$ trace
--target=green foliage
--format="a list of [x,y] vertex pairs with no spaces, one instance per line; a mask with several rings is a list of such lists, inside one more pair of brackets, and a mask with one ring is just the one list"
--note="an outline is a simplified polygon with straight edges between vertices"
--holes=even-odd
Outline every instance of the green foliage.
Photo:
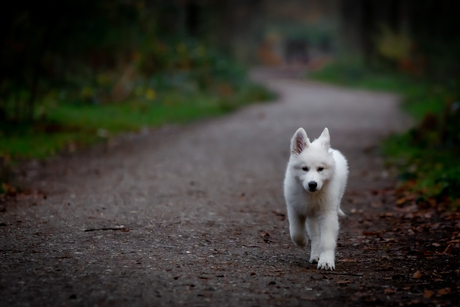
[[394,61],[398,61],[409,57],[411,49],[412,43],[410,38],[407,34],[403,32],[399,33],[393,32],[388,25],[380,25],[380,33],[376,35],[374,39],[377,52],[382,56],[386,58]]
[[225,98],[218,93],[197,91],[191,92],[174,89],[163,90],[151,97],[143,97],[122,102],[98,105],[93,103],[59,103],[47,105],[43,112],[47,114],[44,119],[29,123],[13,126],[0,126],[0,136],[2,144],[0,151],[0,157],[8,157],[14,160],[21,158],[44,158],[62,151],[72,151],[96,142],[105,142],[118,133],[126,131],[137,131],[149,127],[155,127],[171,123],[183,124],[195,119],[223,114],[250,103],[272,99],[273,95],[264,88],[246,80],[246,83],[236,88],[231,88],[231,92]]
[[460,198],[460,162],[457,158],[460,151],[443,148],[433,148],[425,146],[414,140],[415,129],[406,133],[398,135],[393,135],[384,142],[383,150],[389,164],[395,167],[399,173],[398,177],[407,189],[419,194],[424,199],[434,197],[441,201],[445,197],[452,199]]
[[[419,124],[409,131],[401,135],[396,135],[386,140],[384,147],[389,162],[396,166],[400,173],[400,179],[406,183],[407,189],[418,193],[423,200],[433,197],[439,202],[446,201],[450,204],[452,200],[460,198],[460,162],[458,158],[460,154],[460,102],[450,103],[453,93],[442,90],[441,93],[434,91],[425,98],[425,104],[421,107],[415,106],[414,97],[410,97],[405,107],[418,117],[424,116]],[[436,113],[430,112],[436,109]]]
[[[58,100],[58,104],[105,104],[143,97],[151,99],[164,90],[180,89],[184,91],[210,91],[224,83],[234,89],[247,81],[241,68],[205,43],[204,39],[187,36],[188,28],[182,15],[187,8],[185,3],[166,1],[126,1],[122,0],[106,1],[69,0],[64,2],[53,0],[39,2],[28,0],[10,3],[9,10],[0,11],[0,18],[5,35],[1,35],[2,56],[0,60],[0,120],[15,123],[41,119],[47,99]],[[61,10],[63,14],[54,14]]]
[[[197,118],[221,114],[235,109],[245,104],[270,99],[271,93],[247,80],[246,70],[198,37],[187,36],[187,26],[179,13],[187,7],[184,3],[165,1],[93,1],[81,0],[35,2],[27,1],[12,3],[9,11],[0,11],[0,15],[6,34],[0,38],[3,53],[0,62],[0,159],[42,158],[66,149],[70,151],[94,142],[106,140],[116,133],[171,123],[183,123]],[[65,9],[65,14],[55,14],[56,8]]]

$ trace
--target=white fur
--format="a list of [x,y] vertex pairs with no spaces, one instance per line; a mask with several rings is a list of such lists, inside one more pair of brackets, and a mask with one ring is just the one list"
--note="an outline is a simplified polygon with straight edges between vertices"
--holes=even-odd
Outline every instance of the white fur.
[[293,241],[300,247],[304,247],[308,240],[306,230],[311,241],[310,263],[318,262],[318,269],[335,270],[335,249],[339,228],[338,215],[344,215],[340,208],[340,203],[346,186],[348,175],[348,166],[345,157],[338,151],[330,148],[330,139],[329,132],[326,127],[320,137],[312,142],[308,138],[303,128],[298,128],[291,141],[291,155],[287,167],[284,183],[284,191],[290,228],[290,234]]

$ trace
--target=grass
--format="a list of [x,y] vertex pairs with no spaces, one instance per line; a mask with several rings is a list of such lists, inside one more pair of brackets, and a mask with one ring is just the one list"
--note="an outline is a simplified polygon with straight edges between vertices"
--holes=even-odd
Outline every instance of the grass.
[[416,195],[417,203],[442,204],[449,209],[455,210],[460,207],[460,148],[460,108],[453,108],[452,102],[456,100],[459,91],[454,87],[450,87],[418,78],[413,78],[394,72],[378,72],[366,69],[359,63],[351,61],[340,61],[330,65],[319,71],[310,73],[307,77],[320,81],[361,89],[393,92],[401,95],[403,99],[402,108],[414,118],[417,123],[415,127],[404,133],[393,135],[386,139],[382,145],[382,151],[386,158],[388,164],[398,170],[401,189],[406,193]]
[[167,124],[183,124],[197,119],[225,114],[249,103],[259,102],[272,99],[274,95],[262,87],[249,82],[239,87],[229,94],[224,96],[205,92],[197,92],[185,94],[178,91],[164,91],[152,100],[134,99],[119,103],[109,103],[102,105],[79,103],[70,104],[62,103],[46,108],[46,118],[32,123],[17,125],[0,126],[0,135],[1,141],[0,156],[12,160],[37,158],[42,159],[62,151],[71,151],[97,142],[101,142],[119,133],[127,131],[138,131],[147,127],[157,127]]

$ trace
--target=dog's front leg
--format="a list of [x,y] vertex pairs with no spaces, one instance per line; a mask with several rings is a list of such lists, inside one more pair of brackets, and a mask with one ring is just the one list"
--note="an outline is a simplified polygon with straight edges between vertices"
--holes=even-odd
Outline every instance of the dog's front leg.
[[337,238],[339,229],[338,216],[336,212],[328,212],[318,217],[318,223],[320,234],[320,255],[318,263],[318,269],[335,270],[335,251]]
[[311,251],[309,263],[317,263],[319,259],[320,255],[320,237],[318,228],[318,224],[316,220],[316,218],[308,218],[306,222],[307,230],[311,243]]
[[305,228],[305,222],[306,218],[305,215],[302,215],[297,212],[294,208],[288,206],[287,210],[288,214],[290,233],[292,241],[296,244],[301,247],[304,247],[307,243],[307,238]]

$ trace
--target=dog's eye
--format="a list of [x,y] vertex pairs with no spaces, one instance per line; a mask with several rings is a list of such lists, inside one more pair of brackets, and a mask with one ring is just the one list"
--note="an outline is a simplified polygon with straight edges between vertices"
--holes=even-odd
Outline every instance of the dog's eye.
[[324,167],[319,167],[318,170],[318,172],[320,172],[324,170]]
[[302,169],[304,171],[308,171],[309,170],[307,166],[303,166]]

